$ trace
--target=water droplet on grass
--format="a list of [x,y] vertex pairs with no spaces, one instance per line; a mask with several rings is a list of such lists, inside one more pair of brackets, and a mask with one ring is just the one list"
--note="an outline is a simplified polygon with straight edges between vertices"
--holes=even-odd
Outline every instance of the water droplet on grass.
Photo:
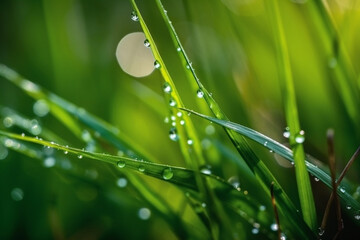
[[142,220],[148,220],[151,216],[151,211],[147,208],[142,208],[140,209],[139,209],[138,213],[138,217]]
[[197,97],[199,98],[203,98],[204,96],[204,92],[200,89],[198,90],[197,91]]
[[163,87],[163,91],[166,93],[171,93],[172,89],[169,83],[165,82]]
[[131,20],[135,21],[139,21],[139,18],[135,11],[132,11],[131,16]]
[[185,125],[185,120],[180,120],[180,125]]
[[51,157],[47,157],[44,161],[43,163],[44,167],[49,168],[53,167],[53,165],[54,167],[56,162],[55,158]]
[[345,193],[346,191],[344,187],[340,187],[339,191],[340,189],[340,192]]
[[33,106],[33,111],[37,116],[42,117],[46,116],[49,113],[50,109],[46,101],[46,100],[41,99],[37,101],[36,101]]
[[270,228],[272,231],[276,231],[280,228],[278,228],[278,224],[277,223],[273,223],[274,224],[271,224]]
[[284,130],[283,135],[285,138],[289,138],[290,136],[290,131],[289,127],[286,127]]
[[355,220],[360,220],[360,213],[358,211],[354,216]]
[[9,128],[13,126],[14,122],[14,121],[12,117],[5,117],[3,121],[4,126],[7,128]]
[[145,167],[142,165],[141,164],[138,168],[138,169],[140,172],[144,172],[145,171]]
[[211,168],[211,166],[209,165],[205,165],[200,167],[200,172],[204,174],[209,175],[212,173]]
[[182,112],[178,112],[177,115],[179,117],[183,116],[182,115]]
[[144,44],[145,47],[149,48],[150,47],[150,43],[148,39],[145,39]]
[[259,208],[260,211],[265,211],[266,210],[266,206],[262,205],[260,205]]
[[12,189],[12,190],[10,194],[11,198],[15,201],[19,201],[23,200],[24,196],[24,193],[22,189],[20,188],[16,188]]
[[84,157],[82,155],[78,155],[78,158],[81,159]]
[[179,138],[179,136],[178,136],[176,128],[174,128],[174,127],[170,129],[169,134],[169,138],[174,141],[177,141]]
[[318,235],[321,236],[325,233],[325,229],[322,229],[320,226],[318,229]]
[[162,173],[163,179],[168,180],[172,178],[173,176],[174,175],[172,170],[170,169],[172,168],[167,168],[165,169],[164,169]]
[[125,161],[119,161],[118,163],[117,161],[117,166],[120,168],[124,168],[126,165]]
[[205,129],[205,133],[208,135],[213,135],[215,132],[215,127],[212,125],[207,125]]
[[117,186],[121,188],[123,188],[127,186],[127,179],[125,178],[119,178],[116,182]]
[[177,105],[176,101],[172,98],[169,100],[169,104],[171,107],[175,107]]
[[160,69],[161,66],[159,62],[157,60],[154,62],[154,66],[156,69]]
[[351,210],[351,205],[346,205],[346,209],[349,210]]
[[240,189],[240,182],[238,177],[237,176],[233,176],[229,178],[228,181],[235,189],[239,191]]
[[295,142],[301,144],[299,143],[303,143],[305,140],[305,133],[302,129],[295,137]]
[[178,46],[176,50],[178,51],[176,52],[179,52],[181,51],[181,48],[179,47]]
[[188,139],[187,142],[188,145],[192,145],[193,144],[193,140],[192,139]]
[[251,232],[253,232],[251,233],[255,235],[259,233],[259,229],[257,228],[253,228]]
[[314,179],[317,183],[319,180],[319,178],[315,177],[314,178]]

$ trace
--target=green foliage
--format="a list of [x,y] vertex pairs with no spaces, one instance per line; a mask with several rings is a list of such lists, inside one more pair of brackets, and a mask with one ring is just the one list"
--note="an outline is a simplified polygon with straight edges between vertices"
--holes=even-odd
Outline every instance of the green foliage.
[[[318,230],[326,203],[332,191],[332,182],[327,165],[325,131],[330,127],[336,130],[335,149],[337,166],[343,166],[358,146],[359,134],[357,107],[359,102],[358,40],[360,36],[354,23],[360,16],[357,2],[293,1],[204,1],[178,1],[174,0],[89,2],[67,0],[59,3],[45,1],[35,4],[5,1],[0,4],[1,17],[9,24],[1,27],[0,56],[0,192],[3,197],[0,204],[0,239],[82,239],[279,239],[299,239],[332,238],[335,234],[336,216],[331,214],[324,232]],[[122,36],[134,31],[144,31],[146,46],[136,46],[133,50],[150,49],[154,58],[154,72],[146,78],[136,79],[121,71],[114,57],[116,45]],[[339,236],[357,238],[360,215],[360,188],[357,173],[360,166],[356,160],[336,191],[341,202],[344,229]],[[272,187],[282,235],[278,236],[270,193]],[[289,126],[289,139],[283,138],[282,128]],[[130,56],[128,61],[141,68]],[[301,131],[301,142],[296,139]]]

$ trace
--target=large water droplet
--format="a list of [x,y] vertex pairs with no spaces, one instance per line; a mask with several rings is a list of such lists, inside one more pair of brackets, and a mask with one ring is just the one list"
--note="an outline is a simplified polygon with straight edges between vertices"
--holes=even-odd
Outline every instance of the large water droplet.
[[46,116],[49,113],[50,109],[46,101],[46,100],[41,99],[41,100],[36,101],[33,106],[33,111],[37,116],[42,117]]
[[135,11],[132,11],[131,16],[131,20],[135,21],[139,21],[139,18]]
[[171,168],[168,168],[164,169],[162,173],[163,179],[168,180],[172,178],[174,174],[173,173],[172,169]]
[[47,157],[44,161],[43,163],[44,167],[50,168],[54,166],[55,166],[56,161],[55,158],[51,157]]
[[160,69],[161,66],[159,62],[157,60],[154,62],[154,66],[156,69]]
[[204,92],[200,89],[198,90],[197,91],[197,97],[199,98],[203,98],[204,96]]
[[170,129],[169,134],[169,138],[174,141],[177,141],[179,138],[179,136],[178,136],[176,128],[174,128],[174,127]]
[[148,39],[145,39],[144,44],[145,47],[149,48],[150,47],[150,43]]
[[172,89],[169,83],[165,82],[163,86],[163,91],[166,93],[171,93]]
[[127,186],[127,179],[125,178],[119,178],[116,182],[117,186],[121,188],[123,188]]
[[138,213],[138,217],[142,220],[148,220],[151,216],[151,211],[147,208],[142,208],[140,209],[139,209]]
[[40,125],[39,126],[37,119],[36,121],[35,119],[31,121],[30,126],[30,132],[34,135],[39,135],[41,133],[42,129]]
[[302,129],[298,134],[296,134],[295,138],[295,142],[301,144],[299,143],[303,143],[305,140],[305,133]]
[[289,127],[286,127],[284,130],[283,135],[285,138],[289,138],[290,136],[290,131]]
[[10,194],[11,198],[15,201],[19,201],[23,200],[24,194],[23,190],[20,188],[16,188],[12,189],[12,190]]
[[118,163],[117,161],[117,166],[120,168],[124,168],[126,165],[125,161],[119,161]]
[[204,174],[210,175],[212,173],[211,168],[211,166],[209,165],[205,165],[200,167],[200,172]]

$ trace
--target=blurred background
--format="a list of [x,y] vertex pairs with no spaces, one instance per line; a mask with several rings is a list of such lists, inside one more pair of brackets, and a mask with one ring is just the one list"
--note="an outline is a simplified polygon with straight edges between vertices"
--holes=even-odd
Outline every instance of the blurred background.
[[[1,0],[0,5],[0,62],[19,72],[23,76],[117,127],[126,136],[147,151],[160,162],[180,166],[185,166],[178,144],[169,139],[169,125],[163,121],[168,115],[167,105],[162,97],[162,79],[159,71],[154,71],[152,53],[142,44],[144,40],[139,23],[131,20],[132,5],[126,0],[117,1],[71,0],[57,1],[45,0],[41,1]],[[124,177],[107,175],[101,164],[90,161],[72,176],[0,146],[0,239],[172,239],[176,237],[164,219],[158,216],[135,194],[126,190],[127,181]],[[282,143],[288,140],[282,136],[286,125],[283,111],[282,94],[278,80],[276,50],[271,23],[265,2],[261,0],[213,1],[164,0],[163,3],[200,79],[232,121],[254,129]],[[304,0],[283,0],[279,2],[290,54],[301,126],[306,133],[305,152],[320,160],[317,164],[327,163],[326,129],[335,129],[335,147],[338,173],[342,170],[360,143],[359,115],[358,110],[360,79],[360,2],[355,0],[327,0],[334,22],[324,20],[324,13],[319,13],[317,4]],[[138,5],[187,108],[210,115],[186,79],[181,63],[154,1],[141,0]],[[205,156],[216,168],[217,174],[226,179],[237,174],[242,187],[255,197],[262,196],[255,190],[260,186],[250,181],[251,177],[239,175],[242,171],[234,167],[234,161],[238,156],[221,128],[192,116],[195,126],[202,141]],[[52,116],[38,116],[34,101],[5,79],[0,78],[0,105],[2,110],[10,108],[28,118],[32,119],[78,148],[86,147],[81,141],[75,140],[73,134]],[[270,168],[296,204],[298,200],[293,167],[279,164],[280,158],[253,143],[258,154]],[[322,183],[312,180],[319,215],[321,217],[330,192]],[[358,196],[360,162],[356,160],[346,177],[352,183],[347,190]],[[145,177],[146,181],[162,189],[163,198],[171,198],[179,194],[167,184]],[[351,96],[341,87],[341,82],[350,87]],[[1,117],[2,130],[6,127],[5,113]],[[20,129],[10,127],[9,131],[21,133]],[[111,188],[123,188],[117,194]],[[330,29],[336,25],[337,33]],[[218,150],[225,145],[226,151]]]

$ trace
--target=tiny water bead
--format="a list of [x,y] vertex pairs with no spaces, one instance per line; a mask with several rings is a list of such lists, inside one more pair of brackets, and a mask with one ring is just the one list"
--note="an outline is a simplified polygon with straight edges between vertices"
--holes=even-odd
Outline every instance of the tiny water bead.
[[147,208],[140,208],[138,212],[138,217],[142,220],[148,220],[151,216],[151,211]]
[[10,194],[11,198],[15,201],[19,201],[23,200],[24,196],[24,193],[22,189],[20,188],[16,188],[12,189],[12,190]]
[[49,113],[50,109],[48,104],[46,100],[41,99],[37,101],[36,101],[33,106],[33,111],[37,116],[42,117],[46,116]]
[[141,172],[145,172],[145,167],[142,165],[141,164],[138,168],[139,171]]
[[193,145],[193,140],[192,139],[188,139],[187,142],[188,145]]
[[179,117],[181,117],[183,115],[182,112],[178,112],[177,115]]
[[346,191],[344,187],[341,187],[339,188],[340,192],[345,193]]
[[132,11],[131,16],[131,20],[135,21],[139,21],[139,18],[135,11]]
[[24,137],[25,137],[25,133],[21,133],[21,136]]
[[285,138],[289,138],[290,136],[290,131],[289,127],[286,127],[284,130],[283,135]]
[[172,178],[174,174],[171,168],[167,168],[163,170],[162,175],[164,180],[168,180]]
[[356,214],[355,212],[354,219],[356,220],[360,220],[360,213],[359,210]]
[[266,210],[266,206],[262,205],[259,207],[260,212],[261,211],[265,211]]
[[253,233],[251,234],[258,234],[259,232],[259,228],[253,228],[251,232]]
[[314,178],[314,179],[317,183],[319,180],[319,178],[315,177]]
[[172,121],[175,121],[176,119],[176,117],[172,115],[171,117],[170,117]]
[[175,107],[177,105],[176,101],[172,98],[169,100],[169,104],[171,107]]
[[277,223],[273,223],[272,225],[271,223],[270,229],[273,231],[277,231],[279,228]]
[[117,161],[117,166],[120,168],[124,168],[126,165],[125,161],[119,161],[118,163]]
[[295,142],[301,144],[299,143],[303,143],[305,140],[305,134],[304,130],[302,130],[297,134],[296,134],[295,138]]
[[3,125],[7,128],[8,128],[12,127],[14,123],[14,119],[13,118],[8,116],[9,117],[5,117],[3,120]]
[[163,91],[166,93],[171,93],[172,89],[169,83],[165,82],[163,86]]
[[81,159],[84,157],[82,155],[78,155],[78,158]]
[[148,39],[145,39],[144,42],[144,46],[148,48],[150,47],[150,43]]
[[176,52],[179,52],[181,51],[181,48],[179,47],[178,46],[176,50],[178,51]]
[[180,125],[185,125],[185,120],[180,120]]
[[180,138],[179,137],[177,133],[177,131],[175,127],[174,127],[170,129],[169,133],[169,137],[172,141],[176,141]]
[[349,210],[351,210],[351,205],[346,205],[346,209]]
[[127,186],[127,179],[125,178],[119,178],[116,182],[117,186],[121,188],[123,188]]
[[156,69],[160,69],[161,66],[159,62],[157,60],[154,62],[154,66]]
[[47,157],[44,161],[43,163],[44,167],[49,168],[53,167],[54,165],[55,167],[56,162],[55,158],[51,157]]
[[211,168],[211,166],[209,165],[205,165],[200,167],[200,172],[204,174],[209,175],[212,173]]
[[204,96],[204,92],[200,89],[198,90],[197,91],[197,97],[199,98],[203,98]]
[[170,118],[166,117],[165,116],[164,123],[169,123],[169,119]]

